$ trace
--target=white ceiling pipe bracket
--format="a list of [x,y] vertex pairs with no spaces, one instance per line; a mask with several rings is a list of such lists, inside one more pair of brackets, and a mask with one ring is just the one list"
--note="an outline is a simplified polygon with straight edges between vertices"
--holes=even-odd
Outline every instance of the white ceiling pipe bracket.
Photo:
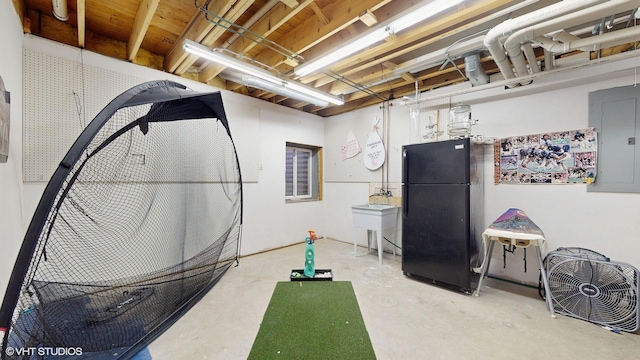
[[594,6],[564,15],[558,16],[548,20],[525,27],[513,32],[504,42],[504,48],[514,65],[519,76],[526,75],[526,71],[521,73],[521,69],[526,69],[521,49],[521,44],[533,40],[534,38],[565,27],[576,26],[588,21],[601,18],[603,14],[607,15],[636,8],[640,5],[640,0],[612,0],[605,3]]
[[546,20],[579,10],[592,5],[603,2],[603,0],[565,0],[516,18],[507,20],[493,28],[485,35],[484,44],[498,66],[505,79],[511,79],[515,76],[500,40],[521,29]]

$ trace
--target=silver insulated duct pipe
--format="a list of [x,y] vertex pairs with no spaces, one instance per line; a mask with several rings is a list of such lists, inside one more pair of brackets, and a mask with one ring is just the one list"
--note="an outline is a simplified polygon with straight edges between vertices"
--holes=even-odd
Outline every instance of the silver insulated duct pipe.
[[464,60],[465,64],[465,71],[466,77],[470,80],[472,86],[481,85],[489,83],[489,76],[485,72],[481,65],[479,53],[475,53],[465,56]]

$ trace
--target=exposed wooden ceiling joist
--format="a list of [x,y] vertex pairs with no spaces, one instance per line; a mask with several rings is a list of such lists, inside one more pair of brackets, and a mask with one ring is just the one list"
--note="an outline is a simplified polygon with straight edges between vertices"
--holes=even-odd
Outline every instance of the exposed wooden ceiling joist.
[[[488,29],[511,17],[516,17],[560,2],[560,0],[465,0],[459,5],[448,9],[423,22],[402,31],[331,65],[322,71],[300,78],[293,75],[295,67],[321,56],[372,29],[380,26],[413,7],[433,0],[225,0],[109,0],[68,0],[69,20],[61,21],[52,16],[52,0],[12,0],[25,32],[62,43],[167,72],[281,105],[324,116],[334,115],[403,95],[424,91],[467,80],[451,65],[442,69],[435,59],[446,49],[475,35],[482,38]],[[320,90],[345,97],[346,105],[323,108],[267,91],[251,88],[223,79],[226,69],[186,53],[182,48],[185,39],[196,41],[210,48],[226,48],[229,52],[240,54],[290,81],[298,81]],[[500,72],[480,42],[476,51],[481,53],[482,66],[488,74]],[[599,51],[599,57],[636,49],[632,42]],[[628,13],[615,16],[620,20],[610,32],[625,27]],[[600,17],[567,31],[592,28],[594,24],[602,22]],[[535,51],[539,61],[545,61],[541,49]],[[580,37],[592,36],[590,31],[578,33]],[[462,60],[454,58],[456,64],[462,69]]]
[[85,47],[85,41],[86,33],[85,35],[86,27],[85,21],[86,15],[86,5],[85,0],[77,0],[76,8],[77,16],[77,23],[78,45],[81,49]]
[[[306,0],[294,8],[289,7],[282,3],[277,5],[273,8],[261,19],[249,28],[250,31],[266,39],[274,32],[305,8],[314,2],[312,0]],[[259,43],[247,37],[240,37],[228,47],[229,50],[240,54],[244,54],[248,52]],[[204,69],[200,75],[201,81],[208,81],[219,74],[225,67],[215,64],[209,64]]]
[[[135,18],[130,36],[127,44],[127,57],[130,61],[134,60],[145,35],[158,6],[159,0],[142,0]],[[85,0],[78,0],[83,1]]]

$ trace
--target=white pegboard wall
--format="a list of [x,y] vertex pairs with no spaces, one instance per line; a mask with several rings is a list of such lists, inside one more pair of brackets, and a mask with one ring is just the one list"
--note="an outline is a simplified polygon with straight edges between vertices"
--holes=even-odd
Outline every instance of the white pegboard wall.
[[78,135],[83,130],[82,109],[78,106],[83,96],[82,92],[81,67],[73,61],[55,57],[24,48],[23,55],[24,66],[23,75],[23,181],[47,181]]
[[85,98],[85,102],[87,119],[87,123],[91,121],[94,117],[116,97],[131,88],[146,81],[144,79],[96,67],[85,65],[84,70],[85,87],[87,96]]
[[98,112],[117,96],[128,89],[144,81],[143,79],[83,64],[82,51],[75,61],[61,58],[29,49],[24,49],[23,54],[24,65],[23,84],[24,93],[23,118],[23,181],[28,182],[47,182],[77,137]]

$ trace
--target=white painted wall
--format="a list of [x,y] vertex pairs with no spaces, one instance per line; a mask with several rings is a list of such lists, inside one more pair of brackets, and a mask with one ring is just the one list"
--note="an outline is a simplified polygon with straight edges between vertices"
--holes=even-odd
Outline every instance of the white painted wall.
[[[330,238],[351,243],[356,239],[360,246],[366,246],[366,230],[353,228],[352,206],[364,204],[369,202],[370,189],[369,183],[386,181],[400,183],[402,166],[401,157],[402,145],[407,144],[409,137],[409,113],[407,107],[401,106],[399,100],[389,102],[388,131],[388,137],[383,138],[386,145],[387,155],[385,164],[381,168],[372,171],[365,167],[362,152],[353,158],[342,160],[341,151],[341,145],[346,143],[348,132],[352,130],[361,148],[365,148],[367,139],[373,128],[372,124],[375,117],[382,119],[384,110],[379,106],[373,106],[359,110],[330,117],[325,120],[325,137],[326,141],[324,166],[325,192],[324,216],[326,223],[326,235]],[[401,243],[401,219],[398,215],[398,222],[396,227],[395,238],[397,244]],[[386,134],[385,128],[380,120],[378,132],[382,138]],[[392,251],[392,245],[383,241],[385,251]],[[388,234],[384,235],[390,240]],[[373,243],[374,248],[378,247]]]
[[[308,229],[314,229],[319,236],[324,236],[323,202],[284,203],[285,143],[292,142],[324,147],[324,118],[231,92],[222,90],[233,138],[242,137],[243,128],[234,125],[233,109],[228,106],[241,106],[257,108],[259,113],[259,130],[256,143],[239,145],[236,141],[239,153],[247,151],[240,146],[251,146],[259,149],[255,169],[240,169],[244,172],[256,172],[258,177],[244,184],[244,220],[241,255],[245,255],[276,248],[304,241]],[[0,72],[12,97],[12,130],[10,164],[0,164],[0,226],[2,230],[0,260],[0,296],[3,296],[17,252],[32,215],[46,186],[45,182],[22,182],[22,145],[21,126],[22,104],[22,47],[32,49],[66,59],[82,59],[85,64],[140,78],[144,81],[167,79],[181,83],[197,91],[219,91],[220,89],[162,72],[146,68],[86,51],[81,56],[78,49],[28,35],[22,35],[21,28],[11,4],[2,2],[7,9],[1,8],[0,29],[5,31],[11,51],[3,51],[0,55]],[[291,267],[302,266],[302,256],[291,261]]]
[[[409,113],[399,100],[393,100],[390,110],[387,166],[375,171],[363,169],[361,156],[344,161],[340,158],[340,147],[346,140],[348,130],[352,129],[363,148],[374,116],[383,117],[378,105],[325,119],[223,90],[224,101],[258,107],[260,116],[259,139],[255,145],[259,148],[258,182],[245,183],[244,224],[241,254],[246,255],[303,241],[309,229],[315,229],[319,235],[347,242],[353,242],[351,206],[368,202],[369,182],[379,182],[388,170],[387,181],[401,182],[401,146],[410,142]],[[637,194],[608,194],[586,193],[586,185],[538,186],[493,185],[491,147],[485,158],[486,189],[485,220],[486,226],[511,206],[525,211],[545,232],[551,249],[563,246],[580,246],[601,252],[615,260],[626,261],[640,268],[640,224],[640,202]],[[511,93],[517,97],[505,99],[494,90],[451,98],[452,103],[463,101],[472,105],[473,118],[480,120],[473,133],[498,137],[587,127],[587,96],[590,91],[631,84],[635,81],[632,70],[601,74],[586,81],[549,82],[549,87]],[[54,43],[43,44],[44,40],[22,35],[19,22],[10,3],[2,2],[0,6],[0,26],[6,50],[0,53],[0,73],[12,95],[12,130],[9,163],[0,165],[0,247],[0,288],[3,293],[24,232],[44,188],[44,183],[22,183],[21,159],[22,155],[21,121],[22,117],[21,49],[23,45],[54,49],[55,53],[78,50]],[[324,147],[324,201],[287,204],[284,200],[284,148],[287,141]],[[84,51],[84,61],[89,64],[124,73],[134,74],[147,80],[166,79],[177,81],[197,90],[217,90],[202,84]],[[521,253],[511,256],[504,271],[497,248],[491,272],[497,275],[536,284],[538,271],[533,257],[529,256],[529,273],[522,274]],[[301,259],[292,259],[292,266],[298,266]],[[397,233],[401,231],[399,219]]]
[[[545,233],[549,250],[573,246],[586,248],[602,253],[613,260],[627,262],[640,268],[640,194],[606,193],[587,192],[586,184],[566,185],[493,185],[492,150],[485,158],[485,219],[488,225],[510,207],[522,208]],[[588,93],[596,90],[631,85],[635,82],[634,73],[631,69],[608,74],[608,80],[590,82],[585,84],[509,99],[483,102],[472,105],[473,117],[480,120],[474,132],[496,137],[506,137],[515,135],[588,128]],[[494,251],[494,262],[491,267],[491,272],[499,276],[522,280],[531,283],[537,283],[538,273],[533,250],[528,253],[528,273],[523,275],[522,251],[518,249],[515,255],[507,254],[507,267],[503,270],[502,247]]]
[[[493,185],[493,154],[492,145],[485,146],[485,221],[486,227],[510,207],[521,208],[546,234],[549,250],[572,246],[587,248],[604,254],[613,260],[627,262],[640,268],[640,194],[604,193],[587,193],[585,184],[565,185]],[[596,90],[631,85],[636,81],[634,69],[638,61],[632,58],[614,66],[580,69],[570,76],[563,75],[538,79],[531,85],[514,90],[500,88],[451,97],[451,104],[461,102],[472,105],[472,118],[480,122],[473,129],[473,133],[496,138],[518,135],[584,128],[588,126],[588,93]],[[328,149],[325,164],[325,178],[333,180],[326,186],[325,216],[328,236],[347,242],[353,242],[351,206],[367,202],[369,193],[368,182],[379,181],[381,170],[365,175],[360,171],[345,172],[346,163],[354,167],[362,167],[361,156],[342,162],[336,149]],[[409,112],[397,99],[391,109],[389,150],[389,180],[401,182],[401,146],[410,142]],[[503,269],[502,246],[495,246],[490,273],[497,276],[536,285],[538,280],[537,258],[533,249],[527,252],[527,273],[523,272],[522,249],[507,255],[507,267]],[[364,141],[364,124],[379,109],[371,107],[326,119],[325,134],[327,148],[346,141],[346,131],[354,128],[359,141]],[[466,88],[460,85],[429,92],[427,96],[435,96]],[[363,233],[360,244],[365,244]]]
[[3,296],[15,259],[22,241],[24,227],[28,220],[24,218],[21,211],[23,194],[22,177],[22,56],[22,27],[11,1],[0,1],[0,33],[2,37],[2,51],[0,51],[0,75],[11,98],[10,117],[10,145],[8,163],[0,163],[0,300]]

